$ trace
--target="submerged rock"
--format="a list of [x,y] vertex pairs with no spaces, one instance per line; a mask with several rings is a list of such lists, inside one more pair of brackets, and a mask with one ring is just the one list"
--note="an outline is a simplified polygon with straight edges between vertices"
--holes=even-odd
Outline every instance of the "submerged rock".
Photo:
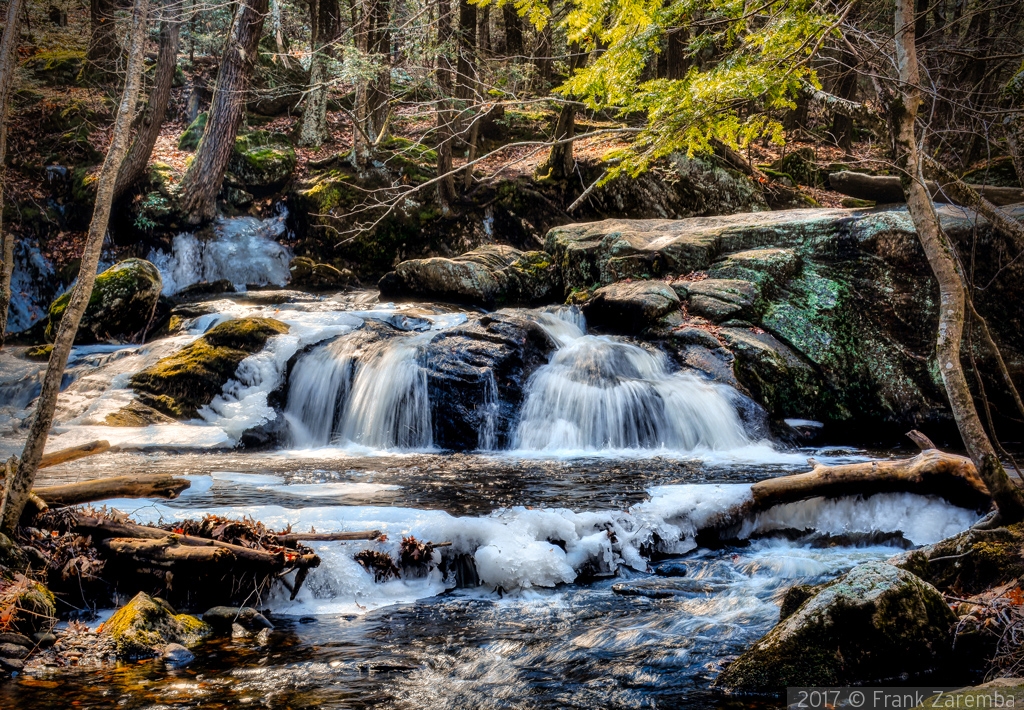
[[598,289],[583,307],[588,323],[621,333],[638,333],[654,325],[663,317],[679,309],[680,300],[675,290],[664,282],[658,281],[635,281],[614,283]]
[[[133,258],[118,263],[97,275],[89,302],[79,326],[75,341],[79,344],[127,342],[141,336],[150,324],[162,289],[160,273],[154,265],[146,260]],[[45,332],[46,339],[51,342],[55,339],[61,319],[70,301],[72,289],[52,303],[49,309],[49,318]]]
[[561,286],[558,270],[548,253],[532,251],[524,252],[504,245],[487,245],[452,258],[437,257],[404,261],[382,279],[379,285],[383,295],[412,295],[464,303],[491,308],[497,305],[533,304],[549,302],[559,297]]
[[180,351],[135,374],[131,379],[131,385],[141,403],[177,419],[195,418],[202,406],[209,404],[233,376],[240,362],[250,355],[262,350],[269,337],[288,332],[288,326],[276,320],[264,318],[244,318],[221,323]]
[[777,693],[789,686],[832,686],[858,684],[873,684],[934,671],[949,659],[952,652],[952,627],[957,621],[938,590],[911,573],[883,562],[871,562],[858,566],[840,578],[824,586],[723,671],[714,684],[733,693]]
[[109,636],[115,641],[118,659],[151,658],[162,654],[169,644],[178,644],[190,648],[212,633],[210,626],[191,615],[177,614],[166,604],[140,591],[131,601],[114,613],[102,627],[102,633]]

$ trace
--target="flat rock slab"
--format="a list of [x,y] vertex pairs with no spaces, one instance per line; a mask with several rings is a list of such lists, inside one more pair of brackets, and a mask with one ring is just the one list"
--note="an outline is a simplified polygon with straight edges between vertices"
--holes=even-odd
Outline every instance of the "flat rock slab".
[[584,307],[584,313],[589,323],[607,328],[615,332],[628,333],[637,333],[653,325],[664,316],[679,309],[680,300],[675,290],[663,281],[633,281],[615,283],[598,289]]

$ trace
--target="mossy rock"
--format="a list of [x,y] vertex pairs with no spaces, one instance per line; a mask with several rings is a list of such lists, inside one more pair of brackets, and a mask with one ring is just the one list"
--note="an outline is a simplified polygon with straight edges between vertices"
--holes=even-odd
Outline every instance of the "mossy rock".
[[52,352],[53,346],[52,344],[45,344],[28,348],[25,354],[26,359],[40,362],[44,362],[48,361]]
[[248,192],[263,192],[280,186],[287,182],[296,166],[297,160],[294,149],[283,134],[256,131],[237,137],[228,168]]
[[208,118],[208,112],[201,112],[191,123],[180,136],[177,145],[179,150],[188,151],[195,151],[197,148],[202,138]]
[[[89,302],[79,325],[75,342],[80,344],[99,343],[118,343],[130,341],[148,327],[162,289],[162,280],[156,267],[148,261],[133,258],[118,263],[96,276]],[[45,334],[48,341],[53,342],[62,317],[70,301],[72,289],[51,304]]]
[[23,62],[23,66],[33,73],[35,78],[45,84],[52,86],[64,86],[77,83],[82,79],[87,62],[86,52],[78,50],[49,50],[37,54]]
[[102,633],[111,637],[115,642],[118,659],[129,660],[158,656],[163,647],[170,643],[177,643],[187,647],[194,646],[212,633],[212,628],[194,616],[176,613],[165,603],[141,592],[113,614],[103,625]]
[[264,318],[244,318],[225,322],[217,326],[180,351],[135,374],[131,379],[132,388],[143,404],[176,419],[187,419],[197,417],[200,408],[210,403],[233,376],[240,362],[250,355],[261,351],[270,337],[288,332],[288,326],[276,320]]
[[309,73],[294,63],[287,65],[276,57],[276,48],[267,47],[268,51],[260,51],[249,91],[251,98],[247,104],[247,111],[264,116],[276,116],[295,109],[309,85]]
[[389,171],[413,184],[421,183],[433,178],[436,174],[437,152],[432,148],[405,138],[392,136],[386,139],[376,148],[374,157],[386,166]]
[[972,169],[963,174],[962,179],[969,184],[981,184],[998,187],[1010,187],[1017,188],[1021,187],[1022,178],[1018,176],[1012,160],[1009,156],[1003,156],[994,159],[988,163]]
[[791,177],[796,184],[818,187],[824,184],[825,176],[816,163],[814,148],[806,147],[789,153],[772,163],[769,168],[773,173],[785,175]]
[[73,201],[79,206],[91,208],[95,200],[100,166],[83,166],[76,168],[72,174],[71,189],[71,196]]
[[776,694],[791,686],[832,686],[858,684],[878,684],[903,678],[923,675],[944,665],[952,655],[952,628],[957,619],[936,589],[906,570],[881,562],[870,562],[856,567],[803,602],[792,615],[785,619],[723,671],[714,685],[731,692]]
[[316,291],[327,290],[339,290],[349,287],[356,278],[349,269],[340,270],[329,264],[318,263],[307,257],[300,257],[293,258],[289,268],[291,273],[290,285],[297,288],[303,288]]

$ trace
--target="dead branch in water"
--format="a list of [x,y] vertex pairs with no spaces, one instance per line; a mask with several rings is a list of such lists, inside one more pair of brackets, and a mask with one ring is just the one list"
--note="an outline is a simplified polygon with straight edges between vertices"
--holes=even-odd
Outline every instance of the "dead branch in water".
[[173,499],[190,486],[190,482],[183,478],[177,478],[170,474],[137,474],[139,475],[110,477],[76,483],[37,488],[33,492],[49,506],[71,506],[114,498],[147,498],[156,497]]

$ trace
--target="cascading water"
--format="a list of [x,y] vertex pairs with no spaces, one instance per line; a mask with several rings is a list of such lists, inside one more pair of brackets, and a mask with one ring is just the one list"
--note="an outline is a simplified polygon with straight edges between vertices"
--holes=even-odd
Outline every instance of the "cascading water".
[[164,295],[172,295],[192,284],[228,279],[237,289],[244,289],[248,285],[284,285],[290,278],[291,251],[275,241],[286,232],[287,210],[282,206],[276,216],[262,220],[249,216],[230,218],[219,218],[214,225],[214,236],[207,240],[190,233],[181,233],[173,239],[171,253],[153,250],[147,258],[161,271]]
[[734,406],[735,391],[727,386],[710,383],[689,372],[670,372],[666,357],[630,343],[603,336],[586,335],[583,319],[574,308],[542,313],[537,320],[558,346],[549,363],[533,374],[515,437],[518,450],[583,451],[662,448],[689,451],[700,448],[724,450],[751,444]]
[[305,354],[296,364],[293,370],[285,414],[294,446],[302,448],[325,446],[332,443],[357,445],[377,449],[429,449],[432,445],[431,417],[426,374],[419,363],[417,343],[423,336],[393,337],[367,344],[360,338],[343,338]]

